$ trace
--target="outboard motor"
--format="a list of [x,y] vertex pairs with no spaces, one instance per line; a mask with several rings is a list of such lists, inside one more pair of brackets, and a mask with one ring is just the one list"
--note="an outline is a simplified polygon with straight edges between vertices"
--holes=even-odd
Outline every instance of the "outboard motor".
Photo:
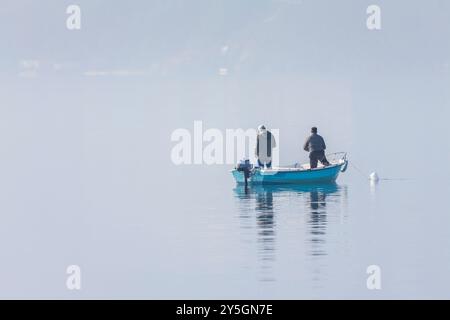
[[248,179],[250,176],[252,168],[253,170],[253,165],[251,164],[249,159],[243,159],[237,164],[236,169],[238,171],[240,171],[244,173],[244,179],[246,188],[248,184]]

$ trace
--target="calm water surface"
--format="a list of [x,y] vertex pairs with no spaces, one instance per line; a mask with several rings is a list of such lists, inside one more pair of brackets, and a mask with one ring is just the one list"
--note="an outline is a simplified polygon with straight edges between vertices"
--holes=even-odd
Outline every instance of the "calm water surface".
[[[303,186],[264,186],[245,188],[235,185],[226,167],[212,167],[205,172],[205,167],[179,168],[166,171],[164,183],[151,184],[144,177],[101,172],[86,176],[89,183],[83,186],[78,202],[71,202],[54,188],[54,202],[48,204],[48,190],[40,191],[33,185],[23,189],[36,191],[36,197],[29,199],[40,216],[28,214],[30,203],[15,208],[14,215],[8,213],[2,224],[2,296],[82,298],[308,298],[448,298],[450,258],[448,230],[450,221],[447,199],[449,188],[445,182],[430,184],[420,180],[385,181],[372,185],[351,168],[334,184]],[[77,293],[65,289],[65,267],[77,263],[82,269],[83,289]],[[374,291],[366,289],[367,267],[374,264],[380,266],[382,274],[382,290]],[[17,199],[5,199],[3,205],[16,204]]]

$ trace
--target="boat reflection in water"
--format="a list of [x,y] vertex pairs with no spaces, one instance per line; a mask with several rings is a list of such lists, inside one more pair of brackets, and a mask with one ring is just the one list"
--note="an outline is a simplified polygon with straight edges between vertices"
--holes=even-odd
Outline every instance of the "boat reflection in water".
[[[277,235],[292,244],[296,244],[296,247],[290,248],[283,247],[283,250],[292,249],[292,254],[305,254],[310,260],[318,262],[312,266],[312,281],[321,274],[320,260],[327,256],[327,229],[329,224],[345,222],[346,216],[347,188],[334,183],[327,184],[301,185],[263,185],[250,187],[238,186],[234,189],[239,209],[242,228],[246,243],[252,243],[253,239],[249,238],[252,229],[256,229],[257,254],[262,274],[260,281],[276,281],[272,270],[276,259],[277,243]],[[305,251],[301,251],[302,246],[299,240],[304,240]]]

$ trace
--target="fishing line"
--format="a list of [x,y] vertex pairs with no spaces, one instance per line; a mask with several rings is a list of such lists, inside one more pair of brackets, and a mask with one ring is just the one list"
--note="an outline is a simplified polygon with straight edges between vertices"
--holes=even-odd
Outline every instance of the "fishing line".
[[353,161],[348,160],[349,164],[363,177],[366,179],[367,179],[368,175],[366,174],[353,163]]
[[[353,161],[348,160],[349,164],[362,176],[367,180],[369,175],[367,174],[357,166],[355,165]],[[381,177],[377,179],[380,181],[404,181],[411,180],[411,178],[381,178]]]

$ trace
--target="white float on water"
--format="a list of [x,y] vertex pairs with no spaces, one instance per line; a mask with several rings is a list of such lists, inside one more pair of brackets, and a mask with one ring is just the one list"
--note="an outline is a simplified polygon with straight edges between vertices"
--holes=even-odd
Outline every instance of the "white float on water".
[[377,173],[376,172],[372,172],[369,176],[370,181],[377,182],[379,181],[379,177]]

